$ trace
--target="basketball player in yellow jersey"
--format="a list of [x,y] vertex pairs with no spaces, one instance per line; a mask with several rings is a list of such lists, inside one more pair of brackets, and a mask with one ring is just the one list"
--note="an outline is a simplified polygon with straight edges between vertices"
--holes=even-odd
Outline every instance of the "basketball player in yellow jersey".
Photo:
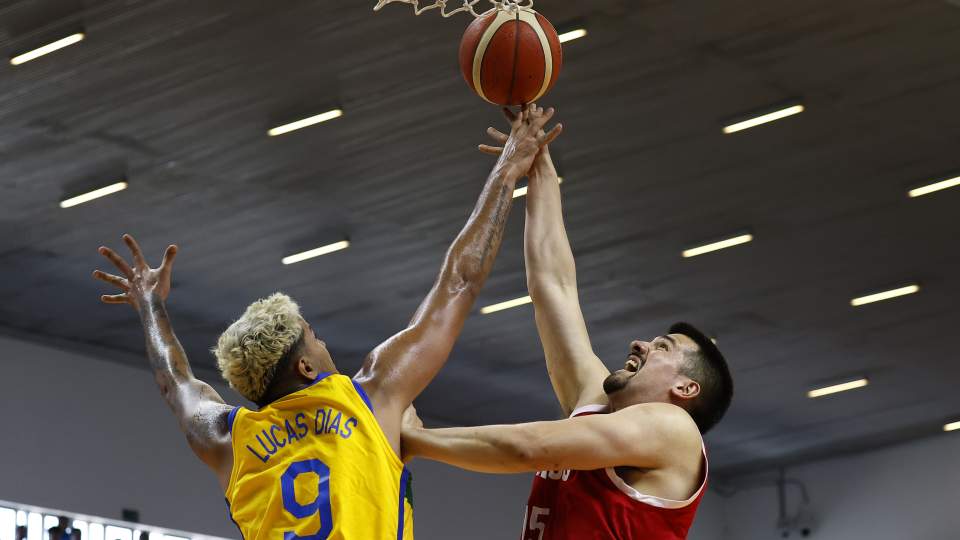
[[136,241],[127,234],[123,237],[132,254],[132,265],[105,246],[99,251],[119,269],[121,276],[95,271],[94,276],[120,288],[120,294],[102,296],[104,303],[129,304],[139,313],[146,337],[147,354],[161,392],[179,422],[193,452],[217,474],[233,518],[246,540],[382,540],[412,536],[410,508],[405,502],[406,473],[399,458],[402,413],[443,366],[489,272],[501,240],[517,180],[529,170],[538,151],[561,133],[559,125],[546,135],[540,131],[554,114],[532,105],[513,118],[510,140],[488,179],[472,215],[446,255],[439,277],[407,327],[373,350],[354,379],[339,375],[329,354],[290,298],[280,293],[254,303],[222,334],[214,351],[223,376],[239,393],[260,407],[256,411],[228,406],[213,388],[193,376],[185,353],[174,334],[165,306],[177,246],[168,246],[160,268],[149,267]]

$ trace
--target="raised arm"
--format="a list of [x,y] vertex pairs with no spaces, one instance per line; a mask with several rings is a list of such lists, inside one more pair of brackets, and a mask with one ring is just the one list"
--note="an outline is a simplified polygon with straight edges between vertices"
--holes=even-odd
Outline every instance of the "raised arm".
[[134,263],[132,267],[110,248],[102,247],[98,251],[114,264],[124,277],[108,274],[98,270],[93,273],[95,277],[118,287],[123,293],[102,296],[101,301],[111,304],[129,304],[139,312],[145,335],[147,355],[162,396],[174,414],[193,452],[217,474],[222,486],[226,489],[232,465],[231,445],[227,419],[231,409],[212,387],[194,377],[185,352],[175,335],[165,307],[165,300],[169,293],[172,265],[178,249],[172,245],[167,248],[161,266],[155,270],[148,266],[136,241],[130,235],[124,235],[123,239],[130,249]]
[[[593,351],[578,299],[575,262],[564,225],[558,176],[550,155],[549,148],[545,146],[536,158],[530,176],[527,200],[525,239],[525,254],[528,290],[533,301],[537,328],[544,349],[548,373],[562,408],[567,416],[579,406],[589,404],[607,404],[607,399],[602,387],[603,380],[609,375],[609,371]],[[494,140],[502,144],[506,142],[508,136],[492,128],[489,133]],[[502,147],[484,146],[481,150],[496,155],[503,151]]]
[[534,303],[536,323],[545,354],[548,374],[562,408],[567,415],[580,406],[588,404],[606,404],[607,399],[602,387],[603,380],[609,375],[609,371],[593,351],[579,302],[575,262],[564,225],[558,176],[548,149],[544,148],[536,160],[530,178],[527,200],[525,239],[524,244],[528,290]]
[[618,466],[628,466],[646,469],[657,469],[671,463],[691,460],[678,460],[677,455],[699,457],[700,447],[699,432],[689,415],[678,407],[663,403],[648,403],[633,406],[611,414],[598,414],[554,421],[458,428],[424,429],[412,408],[404,418],[403,455],[406,460],[417,457],[443,462],[464,469],[487,473],[514,473],[549,470],[590,470]]
[[558,125],[548,134],[542,133],[542,128],[554,114],[552,109],[545,111],[532,104],[512,119],[512,131],[504,151],[489,177],[473,212],[447,253],[437,280],[413,317],[408,327],[379,346],[370,354],[355,379],[362,384],[370,396],[380,421],[389,438],[399,446],[400,419],[404,410],[432,379],[445,363],[486,278],[491,270],[511,207],[513,190],[518,179],[528,171],[539,148],[559,135],[562,128]]

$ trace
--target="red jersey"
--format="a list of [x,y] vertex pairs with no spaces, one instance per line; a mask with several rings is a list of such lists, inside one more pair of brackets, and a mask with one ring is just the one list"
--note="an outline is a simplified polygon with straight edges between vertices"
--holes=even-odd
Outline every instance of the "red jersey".
[[[689,499],[682,501],[669,500],[640,493],[621,479],[613,468],[584,471],[543,471],[536,474],[526,509],[521,540],[685,540],[706,487],[707,477],[706,454],[704,450],[704,476],[700,487]],[[605,412],[606,408],[599,405],[581,407],[572,413],[572,417]]]

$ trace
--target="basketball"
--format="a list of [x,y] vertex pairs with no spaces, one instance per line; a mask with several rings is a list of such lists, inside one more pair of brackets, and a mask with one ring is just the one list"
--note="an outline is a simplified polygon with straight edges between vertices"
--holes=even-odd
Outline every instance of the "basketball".
[[549,91],[556,81],[562,67],[562,47],[556,30],[547,19],[532,9],[515,6],[509,9],[494,9],[477,18],[466,30],[462,39],[459,54],[462,73],[469,86],[482,98],[491,103],[506,106],[522,105],[539,99]]

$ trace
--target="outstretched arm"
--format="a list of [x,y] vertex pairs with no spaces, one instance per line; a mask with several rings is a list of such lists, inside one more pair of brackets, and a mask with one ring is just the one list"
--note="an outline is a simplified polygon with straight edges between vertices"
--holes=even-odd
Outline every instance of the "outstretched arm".
[[629,466],[646,469],[657,469],[677,460],[676,456],[699,452],[699,433],[691,418],[680,408],[661,402],[633,406],[611,414],[598,414],[555,421],[459,428],[423,429],[412,408],[404,418],[403,455],[405,460],[415,457],[421,457],[474,471],[488,473],[514,473],[550,470],[590,470],[618,466]]
[[[562,408],[567,416],[579,406],[589,404],[607,404],[607,398],[601,386],[609,371],[593,351],[579,302],[575,263],[563,220],[559,179],[548,148],[544,147],[535,160],[530,176],[526,207],[525,256],[528,290],[534,305],[536,323],[546,359],[548,373]],[[508,136],[491,129],[490,136],[502,145]],[[503,148],[486,146],[481,149],[490,154],[499,154]]]
[[124,277],[107,274],[97,269],[93,276],[121,288],[122,294],[101,296],[103,302],[113,304],[130,304],[139,312],[145,335],[147,355],[162,396],[174,414],[193,452],[215,472],[225,488],[229,479],[232,457],[227,418],[231,409],[213,388],[194,377],[185,352],[175,335],[165,307],[165,299],[169,293],[172,264],[177,252],[177,246],[168,247],[161,266],[154,270],[148,266],[136,241],[130,235],[124,235],[123,239],[130,249],[133,257],[133,267],[111,249],[102,246],[99,251],[117,267]]
[[545,111],[532,104],[512,119],[512,131],[505,150],[492,171],[473,212],[447,253],[437,280],[406,329],[388,340],[370,353],[356,379],[368,392],[388,438],[399,448],[400,419],[404,410],[432,379],[445,363],[486,278],[490,271],[501,242],[503,232],[512,203],[512,196],[517,180],[528,171],[539,148],[559,135],[562,128],[558,125],[550,134],[542,134],[542,128],[554,114],[552,109]]
[[558,176],[548,149],[545,148],[535,163],[528,192],[524,249],[529,293],[534,303],[536,323],[545,354],[548,372],[560,404],[567,416],[579,406],[589,404],[605,404],[607,399],[602,387],[603,380],[609,375],[609,371],[593,350],[579,303],[575,262],[564,225]]

